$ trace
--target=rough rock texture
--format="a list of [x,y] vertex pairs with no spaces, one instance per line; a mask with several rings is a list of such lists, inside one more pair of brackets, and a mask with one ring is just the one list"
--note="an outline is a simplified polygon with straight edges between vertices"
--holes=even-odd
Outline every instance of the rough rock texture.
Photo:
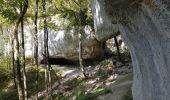
[[[108,16],[110,15],[107,15],[104,9],[105,9],[104,2],[101,0],[101,1],[100,5],[97,1],[95,5],[92,5],[93,9],[92,10],[94,17],[93,15],[94,19],[94,24],[95,22],[94,26],[97,34],[96,35],[97,40],[102,41],[104,41],[108,39],[113,37],[118,31],[118,26],[114,24],[111,24],[116,22],[113,22],[111,17]],[[95,2],[95,0],[90,0],[93,2]],[[95,3],[90,3],[93,4]]]
[[[50,57],[55,58],[63,58],[74,61],[74,60],[78,60],[79,56],[78,57],[79,52],[79,48],[78,33],[76,32],[76,28],[72,30],[65,30],[57,32],[51,31],[49,31],[49,49]],[[83,58],[86,59],[100,58],[103,49],[102,48],[102,43],[96,40],[94,36],[94,32],[91,31],[90,27],[85,27],[83,31],[84,35],[83,33],[82,47],[83,45]],[[40,47],[41,49],[40,53],[43,53],[43,44],[39,44],[41,45]],[[44,41],[43,40],[43,33],[42,36],[40,36],[41,41]]]
[[169,100],[170,96],[170,38],[170,0],[91,0],[91,5],[94,18],[94,22],[96,31],[97,39],[101,41],[106,40],[114,35],[113,31],[114,32],[120,31],[130,51],[134,68],[133,70],[134,74],[133,89],[133,100]]

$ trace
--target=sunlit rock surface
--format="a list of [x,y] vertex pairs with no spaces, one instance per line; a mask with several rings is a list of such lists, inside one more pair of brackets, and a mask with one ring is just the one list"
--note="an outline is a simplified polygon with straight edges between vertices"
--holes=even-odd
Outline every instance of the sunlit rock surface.
[[[118,31],[118,29],[117,22],[112,20],[112,18],[107,15],[104,9],[105,9],[105,2],[102,0],[100,0],[101,3],[96,2],[95,0],[91,0],[92,4],[91,2],[92,5],[89,5],[92,7],[92,11],[94,19],[94,21],[95,25],[94,23],[95,30],[97,34],[96,33],[96,38],[100,41],[104,41],[108,40],[108,39],[113,37]],[[95,6],[94,4],[95,2]]]
[[101,41],[106,40],[111,37],[115,34],[114,32],[120,31],[130,51],[134,68],[133,70],[134,74],[133,89],[133,100],[169,100],[170,96],[170,38],[170,0],[91,0],[91,5],[93,13],[96,33],[97,39]]
[[[55,58],[65,58],[69,60],[78,60],[79,54],[79,45],[78,34],[76,30],[76,28],[72,29],[74,30],[70,30],[56,31],[49,31],[49,49],[50,57]],[[83,51],[83,59],[91,59],[100,58],[103,51],[102,47],[102,43],[97,41],[95,38],[94,33],[91,29],[91,28],[87,26],[85,27],[84,28],[82,41]],[[40,50],[42,56],[43,54],[43,44],[40,44],[41,52]],[[43,35],[42,33],[39,37],[40,41],[44,41],[43,40]],[[42,43],[44,42],[40,42]]]

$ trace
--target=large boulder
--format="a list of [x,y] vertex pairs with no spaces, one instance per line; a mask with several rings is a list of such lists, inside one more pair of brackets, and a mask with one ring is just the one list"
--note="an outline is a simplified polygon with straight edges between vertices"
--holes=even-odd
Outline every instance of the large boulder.
[[[71,30],[66,30],[54,31],[50,30],[49,33],[49,50],[50,58],[64,58],[68,60],[75,61],[79,60],[79,42],[78,35],[76,27]],[[83,32],[82,41],[83,55],[83,59],[96,59],[100,58],[103,51],[102,44],[102,42],[100,42],[97,40],[95,38],[94,32],[92,30],[89,26],[85,26]],[[43,44],[40,44],[40,53],[43,54]],[[40,37],[41,41],[43,41],[43,34],[40,34]],[[40,42],[42,43],[44,42]]]
[[170,96],[170,38],[170,0],[91,0],[91,4],[96,32],[97,39],[100,41],[106,40],[114,35],[118,30],[122,34],[123,38],[127,45],[131,54],[133,64],[134,68],[133,70],[134,74],[133,81],[133,100],[169,100]]

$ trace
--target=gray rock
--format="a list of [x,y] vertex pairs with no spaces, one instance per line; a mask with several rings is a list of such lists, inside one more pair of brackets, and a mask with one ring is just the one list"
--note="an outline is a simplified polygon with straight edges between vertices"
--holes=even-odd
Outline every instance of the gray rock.
[[[75,28],[71,30],[66,30],[55,32],[49,32],[49,49],[50,57],[55,58],[65,58],[69,60],[78,60],[79,56],[79,44],[78,33],[76,31],[77,29]],[[85,27],[84,27],[82,39],[83,53],[83,59],[90,59],[99,58],[103,52],[102,43],[96,40],[94,34],[91,29],[91,28],[87,26]],[[43,45],[41,45],[41,51],[43,54]],[[43,35],[42,38],[39,38],[43,40]],[[43,43],[42,41],[41,43]]]
[[[116,32],[120,31],[121,34],[129,49],[132,58],[133,66],[134,77],[133,82],[133,100],[169,100],[170,96],[170,67],[170,9],[170,0],[91,0],[91,4],[96,32],[97,39],[100,41],[106,40],[113,36]],[[116,23],[111,24],[115,21]]]

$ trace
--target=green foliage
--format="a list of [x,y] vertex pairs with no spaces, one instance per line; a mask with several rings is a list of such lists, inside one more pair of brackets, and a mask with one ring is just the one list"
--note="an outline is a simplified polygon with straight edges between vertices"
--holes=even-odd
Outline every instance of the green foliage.
[[108,59],[103,61],[99,64],[102,65],[100,66],[107,67],[112,64],[112,63],[111,59]]
[[[69,86],[71,90],[72,91],[68,91],[71,93],[67,93],[62,91],[59,91],[55,92],[54,90],[53,97],[54,98],[57,100],[68,100],[70,96],[73,96],[78,95],[77,92],[78,90],[80,94],[81,92],[82,94],[82,90],[83,92],[85,88],[84,89],[84,85],[82,85],[84,81],[82,78],[78,77],[71,80],[68,80],[67,82],[62,85],[67,86]],[[80,88],[82,89],[79,89]]]
[[[0,100],[18,100],[17,91],[14,87],[13,76],[12,72],[12,68],[7,68],[7,58],[2,56],[0,58]],[[28,92],[28,96],[32,95],[36,93],[36,88],[34,83],[36,79],[35,75],[36,77],[36,67],[31,65],[30,63],[31,59],[32,58],[26,58],[27,65],[26,66],[27,78]],[[39,77],[38,81],[39,85],[38,84],[39,91],[41,91],[45,89],[44,76],[44,68],[41,66],[39,66]],[[52,76],[52,81],[53,83],[57,81],[57,79],[54,73],[52,72],[51,78]],[[58,72],[55,73],[58,74]]]
[[67,100],[71,98],[74,98],[74,100],[93,100],[100,95],[104,95],[105,94],[110,93],[113,91],[109,88],[101,87],[95,88],[90,91],[87,92],[86,81],[88,80],[83,79],[83,80],[80,78],[74,78],[73,80],[67,81],[67,83],[63,85],[68,86],[72,89],[69,91],[67,91],[69,93],[66,93],[66,91],[61,92],[59,90],[58,92],[53,94],[53,97],[57,100]]
[[109,58],[108,60],[105,60],[100,63],[100,65],[99,69],[95,74],[95,75],[93,76],[98,77],[101,79],[105,79],[109,77],[111,75],[112,75],[113,70],[112,66],[113,68],[112,62]]
[[108,78],[109,74],[104,70],[102,70],[100,69],[95,75],[96,77],[100,77],[100,79],[104,79]]
[[81,20],[80,21],[82,25],[88,25],[93,26],[93,24],[92,15],[88,6],[89,4],[89,0],[83,0],[80,5],[79,0],[55,0],[54,3],[56,12],[59,16],[60,18],[64,18],[69,20],[69,24],[68,22],[67,27],[71,26],[75,26],[78,25],[79,20],[78,19],[80,16],[81,18]]
[[19,6],[19,4],[18,0],[11,0],[13,1],[9,0],[1,0],[0,3],[0,8],[1,6],[0,13],[1,17],[5,18],[6,20],[7,21],[11,23],[15,21],[17,19],[17,15],[16,10]]
[[[28,94],[29,96],[35,94],[36,92],[36,88],[35,84],[32,84],[35,82],[36,78],[35,75],[36,77],[36,67],[34,66],[30,66],[30,63],[28,67],[27,65],[27,80],[28,90]],[[44,85],[45,87],[44,69],[45,70],[43,67],[44,66],[39,66],[38,81],[39,86],[38,84],[38,90],[41,91],[45,89]],[[58,72],[54,73],[52,71],[51,75],[52,83],[56,82],[57,80],[56,76],[54,75],[57,74],[58,74]]]
[[61,92],[54,93],[54,91],[52,97],[52,98],[56,100],[68,100],[69,97],[67,96],[63,96],[65,95]]
[[25,63],[28,64],[30,64],[32,62],[32,58],[28,57],[25,58]]
[[75,90],[75,94],[74,94],[76,98],[74,99],[77,100],[94,100],[97,96],[102,95],[113,92],[110,90],[112,89],[106,88],[98,88],[93,90],[89,92],[86,92],[85,85],[84,84],[80,84]]
[[[62,25],[62,29],[65,28],[72,28],[73,26],[77,26],[79,21],[77,17],[81,17],[81,21],[80,21],[82,25],[89,25],[92,27],[93,27],[93,23],[91,11],[89,7],[89,0],[82,0],[81,4],[80,6],[79,0],[55,0],[51,1],[47,1],[47,16],[49,21],[48,22],[48,28],[52,29],[61,28]],[[16,20],[18,16],[20,7],[20,4],[21,0],[1,0],[0,3],[0,8],[1,6],[0,13],[0,25],[11,24],[13,24]],[[29,8],[26,13],[24,19],[25,17],[25,20],[29,18],[33,20],[34,20],[35,0],[29,0]],[[39,1],[39,7],[38,17],[40,21],[39,24],[40,24],[39,26],[41,27],[41,19],[43,18],[42,5],[42,1]],[[55,23],[53,21],[49,20],[52,17],[58,17],[55,19],[59,19],[61,21],[60,19],[62,18],[63,22],[61,25],[55,25]]]
[[12,76],[12,72],[10,68],[7,67],[7,65],[9,62],[8,63],[8,58],[3,56],[0,56],[0,100],[10,100],[8,99],[13,100],[17,100],[17,92],[14,88],[13,80]]
[[109,93],[113,92],[112,91],[111,89],[107,88],[99,88],[95,90],[94,90],[89,93],[88,93],[84,96],[83,96],[81,100],[89,100],[87,99],[91,100],[96,98],[97,96],[102,95]]
[[82,100],[82,96],[84,96],[86,91],[85,88],[84,82],[83,84],[82,82],[79,86],[78,85],[74,91],[74,93],[73,93],[76,98],[76,100]]
[[58,26],[54,23],[52,22],[48,22],[47,25],[48,28],[53,29],[55,30]]
[[8,60],[9,58],[2,56],[0,56],[0,80],[3,81],[7,80],[12,77],[10,76],[11,72],[9,69],[11,68],[7,68],[10,66],[6,66],[9,64]]
[[0,91],[0,100],[18,100],[17,91],[16,89],[9,89],[11,90],[4,91]]

